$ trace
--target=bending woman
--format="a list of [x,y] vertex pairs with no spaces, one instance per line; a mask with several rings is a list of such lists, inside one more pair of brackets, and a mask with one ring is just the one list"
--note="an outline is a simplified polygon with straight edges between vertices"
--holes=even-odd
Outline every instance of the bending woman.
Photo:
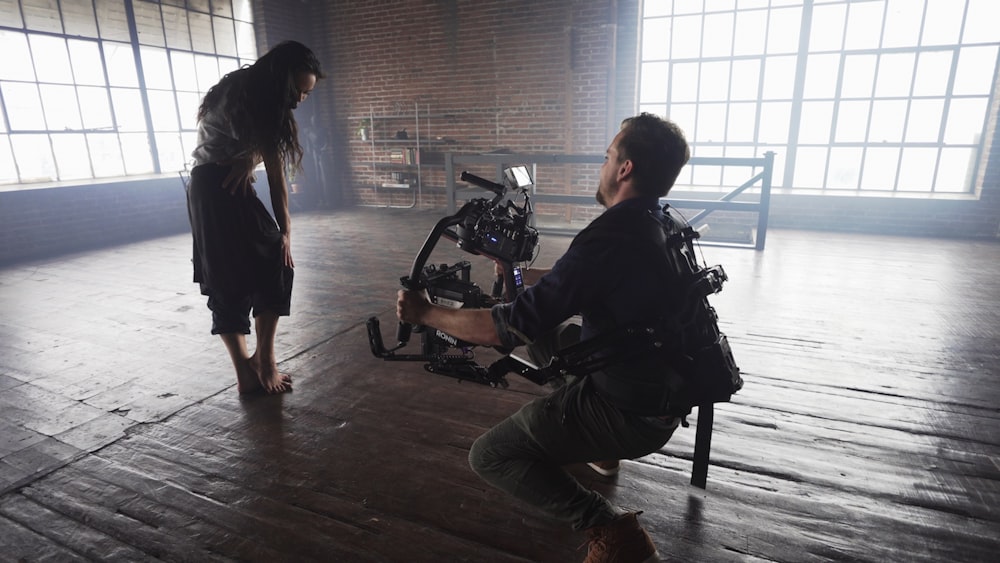
[[[315,53],[301,43],[289,41],[277,45],[254,63],[227,74],[207,92],[198,110],[198,144],[192,155],[194,161],[187,201],[194,242],[194,277],[212,312],[212,334],[220,334],[236,371],[238,392],[280,393],[291,390],[292,378],[278,372],[273,346],[279,317],[289,315],[293,275],[286,167],[300,167],[303,154],[292,110],[304,101],[322,75]],[[274,217],[257,196],[253,184],[257,165],[264,163]],[[248,354],[246,335],[250,333],[250,311],[255,319],[257,344],[253,355]]]

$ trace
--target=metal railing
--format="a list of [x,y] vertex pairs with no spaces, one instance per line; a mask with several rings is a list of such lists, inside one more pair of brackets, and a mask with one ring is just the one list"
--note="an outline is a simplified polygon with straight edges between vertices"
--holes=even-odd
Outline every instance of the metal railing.
[[[676,208],[702,210],[687,220],[694,226],[700,223],[714,211],[726,211],[749,212],[757,214],[756,235],[752,243],[727,243],[702,241],[703,244],[752,248],[763,251],[766,240],[773,168],[775,153],[769,151],[757,158],[723,157],[691,157],[688,166],[739,166],[761,169],[741,185],[717,199],[676,199],[670,196],[662,201]],[[494,166],[496,181],[501,183],[503,168],[512,165],[528,165],[532,167],[532,177],[537,178],[537,165],[599,164],[604,161],[604,155],[580,154],[541,154],[521,153],[499,154],[468,154],[444,153],[448,214],[454,214],[457,209],[456,165],[489,164]],[[538,193],[537,186],[532,188],[531,198],[534,203],[557,203],[583,205],[594,205],[593,195],[550,194]],[[733,201],[737,197],[759,183],[759,198],[755,201]],[[539,228],[542,233],[575,234],[573,230],[565,229]]]

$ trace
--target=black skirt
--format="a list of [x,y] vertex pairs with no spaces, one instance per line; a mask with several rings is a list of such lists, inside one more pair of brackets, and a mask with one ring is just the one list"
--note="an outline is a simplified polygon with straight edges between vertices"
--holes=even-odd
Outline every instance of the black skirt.
[[282,264],[281,234],[275,221],[256,193],[232,195],[221,186],[231,167],[212,164],[202,164],[193,169],[187,193],[188,212],[193,234],[193,255],[194,281],[200,284],[201,292],[206,295],[246,296],[260,296],[282,310],[281,304],[288,302],[291,290],[291,270]]

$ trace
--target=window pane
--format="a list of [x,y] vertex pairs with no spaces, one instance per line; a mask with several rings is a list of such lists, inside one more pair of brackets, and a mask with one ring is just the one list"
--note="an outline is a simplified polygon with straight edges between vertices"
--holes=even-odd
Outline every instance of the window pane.
[[76,84],[105,86],[105,82],[103,66],[100,56],[99,48],[97,42],[71,39],[68,42],[72,71]]
[[734,103],[729,105],[729,113],[727,121],[727,142],[754,142],[757,103],[745,102],[743,103]]
[[78,130],[82,128],[82,123],[74,86],[41,84],[39,87],[42,99],[47,129],[57,131],[69,129]]
[[154,170],[149,142],[147,136],[141,133],[128,133],[121,135],[121,143],[124,159],[125,168],[127,174],[146,174],[153,173]]
[[868,125],[869,111],[869,101],[844,101],[839,104],[838,110],[836,134],[835,138],[836,142],[864,142]]
[[923,3],[910,0],[887,0],[886,19],[882,47],[896,47],[917,45],[921,26]]
[[170,69],[166,52],[164,49],[149,47],[141,47],[140,50],[144,80],[147,88],[162,89],[173,89]]
[[187,13],[184,9],[180,8],[163,5],[161,7],[166,38],[166,44],[168,48],[190,50],[191,44]]
[[696,132],[694,142],[714,142],[721,143],[725,141],[726,119],[726,105],[719,103],[713,103],[711,104],[700,104],[698,107],[698,119]]
[[671,59],[697,58],[699,55],[699,50],[701,39],[701,29],[702,19],[701,15],[690,15],[674,18],[673,27],[673,33],[671,39]]
[[52,136],[52,141],[58,173],[59,181],[77,180],[93,177],[90,168],[90,159],[84,134],[60,134]]
[[138,85],[134,54],[131,45],[112,42],[104,42],[103,47],[109,81],[112,86],[137,87]]
[[679,63],[672,66],[672,88],[670,93],[672,102],[686,102],[697,101],[697,90],[699,82],[698,77],[699,64],[695,63]]
[[652,60],[665,59],[669,57],[670,34],[670,19],[660,18],[658,19],[647,19],[643,21],[642,36],[642,53],[645,60]]
[[805,99],[814,99],[818,98],[831,99],[835,98],[840,62],[840,54],[824,54],[822,55],[810,55],[807,60],[805,85],[803,94]]
[[78,87],[78,93],[81,107],[86,109],[82,113],[83,125],[86,129],[100,129],[113,130],[113,124],[112,115],[109,103],[109,95],[107,89],[96,87]]
[[252,24],[240,22],[236,22],[236,33],[238,56],[243,59],[256,59],[256,45],[255,36]]
[[813,52],[820,51],[839,51],[842,47],[847,8],[845,4],[817,5],[813,10],[809,42],[809,50]]
[[121,0],[95,0],[98,27],[101,38],[108,40],[130,42],[129,31],[129,26]]
[[192,11],[193,10],[203,13],[210,13],[210,0],[188,0],[188,5]]
[[704,30],[701,34],[702,38],[702,57],[727,57],[732,54],[734,25],[734,12],[724,12],[706,15],[704,19]]
[[238,51],[237,51],[235,31],[232,20],[218,17],[212,18],[215,41],[216,52],[223,55],[236,56]]
[[0,184],[18,183],[16,171],[16,167],[11,150],[10,141],[8,135],[0,135]]
[[798,141],[802,143],[827,144],[830,140],[830,133],[832,122],[833,102],[803,102],[802,107],[802,114]]
[[189,15],[189,22],[191,33],[193,50],[197,52],[210,53],[215,53],[214,39],[210,15],[191,12]]
[[170,131],[174,132],[179,130],[176,105],[173,92],[169,91],[151,90],[147,92],[154,131]]
[[861,162],[863,149],[859,147],[835,147],[830,149],[830,160],[826,186],[830,189],[856,189],[860,178]]
[[945,95],[948,83],[948,78],[951,72],[952,55],[951,51],[920,52],[917,61],[917,69],[914,81],[913,96],[941,96]]
[[732,62],[732,80],[730,86],[730,98],[734,100],[757,100],[759,96],[760,64],[759,60],[755,59],[753,60],[737,60]]
[[190,166],[191,159],[190,156],[196,147],[197,141],[197,134],[193,132],[182,132],[181,135],[183,149],[183,153],[186,165]]
[[65,84],[73,84],[73,78],[65,39],[58,37],[35,35],[30,35],[29,37],[35,69],[40,82],[49,82]]
[[997,59],[997,47],[966,47],[961,49],[959,56],[953,93],[959,95],[988,95],[992,86],[992,81],[983,78],[994,75]]
[[177,97],[181,126],[182,129],[193,130],[197,128],[197,115],[198,109],[201,99],[200,95],[196,93],[190,93],[178,92]]
[[125,173],[121,150],[118,139],[118,135],[114,133],[103,133],[99,134],[88,134],[87,139],[94,171],[95,177],[99,178],[123,176]]
[[970,192],[973,185],[973,176],[975,169],[975,162],[976,150],[971,148],[946,148],[942,149],[938,169],[935,191],[942,192]]
[[737,12],[736,17],[734,44],[734,55],[758,55],[764,53],[767,25],[767,11],[763,10],[745,12]]
[[964,43],[993,42],[997,40],[997,27],[996,22],[1000,20],[1000,4],[993,0],[968,0],[967,12],[962,39]]
[[697,110],[697,104],[675,104],[669,106],[670,113],[667,117],[673,121],[682,128],[689,140],[694,138]]
[[12,135],[10,139],[12,144],[14,156],[18,164],[21,182],[44,182],[56,180],[56,170],[48,135]]
[[173,172],[184,170],[185,164],[187,159],[182,147],[179,133],[156,133],[156,140],[161,172]]
[[113,88],[111,92],[112,96],[112,102],[119,131],[146,131],[146,125],[141,98],[138,90]]
[[867,98],[872,96],[874,85],[876,55],[849,55],[844,58],[844,73],[841,88],[841,96],[848,98]]
[[32,30],[59,33],[63,32],[58,6],[58,0],[22,0],[22,9],[27,30]]
[[924,27],[921,40],[921,45],[931,45],[954,44],[958,42],[961,30],[963,14],[962,6],[953,0],[927,0],[926,13],[924,19]]
[[907,102],[903,100],[881,100],[873,102],[870,129],[868,140],[871,143],[882,143],[886,142],[897,143],[902,141],[904,126],[906,119]]
[[877,48],[880,42],[883,16],[883,4],[879,2],[850,2],[848,6],[848,21],[845,36],[845,49],[851,50],[860,49],[870,49]]
[[60,0],[63,16],[63,20],[66,34],[73,36],[81,36],[93,38],[98,37],[97,24],[92,0]]
[[174,81],[174,86],[177,90],[197,92],[198,88],[197,78],[195,69],[194,56],[190,52],[170,51],[170,58]]
[[764,63],[764,74],[763,97],[767,99],[791,99],[793,94],[795,73],[795,57],[767,57]]
[[983,124],[986,118],[987,98],[973,98],[971,99],[952,99],[950,103],[944,138],[945,144],[980,144],[983,130]]
[[897,189],[901,191],[912,191],[927,192],[931,190],[933,182],[938,150],[934,148],[907,147],[903,149]]
[[909,142],[936,142],[941,132],[941,124],[944,101],[940,99],[932,99],[928,100],[912,100],[909,112],[905,140]]
[[213,14],[217,16],[222,16],[228,18],[233,18],[233,8],[229,0],[212,0],[211,5]]
[[669,63],[665,62],[656,62],[654,63],[643,63],[641,69],[640,103],[652,103],[665,101],[665,97],[668,90],[668,79]]
[[727,99],[729,87],[729,61],[721,61],[719,62],[705,62],[701,66],[699,99],[702,101],[723,101]]
[[36,84],[14,83],[5,82],[0,84],[11,131],[26,130],[45,130],[45,125],[41,102]]
[[798,51],[799,33],[801,22],[801,7],[771,9],[768,27],[767,52],[771,54],[792,53]]
[[160,8],[159,3],[147,2],[133,2],[138,37],[140,45],[148,45],[161,47],[165,46],[164,32],[160,12]]
[[794,177],[794,186],[798,188],[822,188],[825,172],[828,149],[824,147],[801,147],[797,150]]
[[233,17],[239,21],[253,23],[253,12],[250,0],[233,0]]
[[861,189],[892,191],[894,187],[899,155],[899,148],[892,148],[874,147],[866,150],[863,168]]
[[[717,186],[721,185],[722,174],[721,167],[714,165],[707,165],[703,166],[692,166],[692,175],[691,184],[698,186]],[[720,157],[724,156],[722,146],[704,146],[698,148],[698,157]]]
[[33,68],[26,34],[12,31],[0,30],[0,53],[3,53],[4,64],[0,66],[0,79],[35,81],[35,74]]
[[772,144],[782,144],[788,141],[789,133],[791,106],[790,102],[766,102],[761,104],[760,130],[758,142]]
[[875,93],[876,97],[909,97],[915,56],[911,53],[894,53],[880,56]]
[[0,0],[0,24],[10,27],[19,28],[23,28],[24,27],[19,5],[18,0]]

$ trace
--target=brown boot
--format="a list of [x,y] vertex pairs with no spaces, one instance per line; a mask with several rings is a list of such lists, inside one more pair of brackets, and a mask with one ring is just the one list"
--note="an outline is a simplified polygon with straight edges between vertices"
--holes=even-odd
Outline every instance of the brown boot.
[[639,513],[626,513],[603,526],[595,526],[586,530],[589,537],[589,548],[587,557],[583,563],[649,563],[658,561],[656,549],[649,535],[636,520]]

